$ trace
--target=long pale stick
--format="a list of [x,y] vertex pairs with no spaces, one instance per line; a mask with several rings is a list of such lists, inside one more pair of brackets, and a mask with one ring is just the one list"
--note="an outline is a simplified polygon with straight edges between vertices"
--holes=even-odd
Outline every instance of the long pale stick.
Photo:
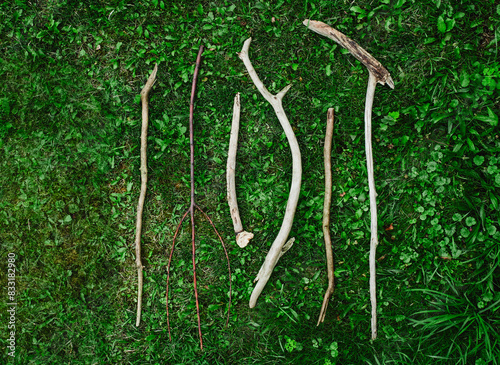
[[334,292],[334,265],[330,231],[330,213],[332,189],[331,155],[331,150],[334,122],[334,108],[329,108],[327,114],[327,123],[325,136],[324,155],[325,179],[325,190],[323,214],[323,222],[322,226],[324,237],[326,255],[327,261],[328,287],[324,295],[324,298],[317,325],[324,321],[329,301]]
[[300,149],[297,140],[283,108],[282,103],[282,99],[292,85],[288,85],[277,94],[273,95],[267,90],[254,69],[248,55],[251,38],[248,38],[244,43],[242,50],[238,55],[243,62],[253,82],[259,91],[272,106],[289,142],[292,156],[292,181],[284,218],[280,230],[271,247],[268,253],[256,279],[257,283],[251,295],[249,306],[251,308],[255,307],[257,300],[268,281],[276,264],[282,253],[293,223],[293,220],[297,205],[300,191],[302,170]]
[[148,119],[148,95],[155,81],[158,68],[156,64],[155,67],[148,79],[140,94],[142,105],[142,117],[141,140],[140,156],[141,160],[141,165],[140,169],[141,173],[141,189],[139,198],[137,211],[136,230],[135,244],[136,256],[136,263],[138,274],[138,292],[137,305],[136,326],[140,326],[142,307],[143,277],[143,267],[141,259],[141,243],[142,221],[142,217],[145,198],[147,187],[147,141]]
[[376,250],[378,243],[377,231],[378,227],[376,199],[377,194],[375,189],[373,157],[372,148],[372,123],[371,118],[374,96],[377,80],[375,76],[370,72],[368,81],[367,94],[365,102],[365,145],[367,164],[367,169],[369,189],[371,222],[370,226],[371,236],[370,242],[369,265],[370,277],[369,282],[370,286],[371,314],[372,341],[377,338],[377,308],[376,285]]
[[253,233],[244,231],[239,212],[237,201],[235,180],[236,160],[237,151],[241,104],[240,97],[240,93],[237,93],[234,99],[232,124],[231,129],[226,172],[227,184],[227,198],[236,237],[236,241],[239,247],[243,248],[247,246],[250,240],[254,237]]
[[365,106],[365,145],[367,160],[367,169],[369,186],[371,223],[370,228],[371,232],[369,262],[370,272],[370,298],[372,307],[371,314],[371,326],[372,340],[377,339],[377,312],[376,289],[376,248],[378,244],[377,231],[377,220],[376,197],[373,162],[371,136],[371,118],[374,95],[377,82],[383,85],[387,83],[392,88],[394,88],[394,83],[390,74],[376,59],[354,41],[335,29],[322,22],[305,19],[303,24],[313,31],[319,34],[327,37],[333,40],[348,50],[356,58],[366,66],[369,72],[369,78]]

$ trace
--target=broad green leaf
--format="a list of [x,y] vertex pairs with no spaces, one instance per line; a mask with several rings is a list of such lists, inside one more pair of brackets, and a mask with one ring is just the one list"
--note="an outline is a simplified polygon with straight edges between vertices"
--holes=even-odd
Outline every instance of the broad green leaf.
[[398,0],[396,4],[394,6],[395,9],[397,9],[403,6],[406,2],[406,0]]
[[349,9],[352,11],[356,13],[364,14],[365,12],[366,11],[358,6],[353,6]]
[[394,111],[396,112],[389,112],[388,115],[393,118],[393,119],[397,121],[397,119],[398,119],[400,115],[399,111]]
[[326,74],[327,76],[331,76],[332,74],[331,66],[329,63],[326,67]]
[[470,138],[467,138],[467,143],[469,147],[470,151],[475,152],[476,150],[476,148],[474,144]]
[[476,116],[476,119],[488,123],[493,126],[497,126],[498,124],[498,115],[495,114],[491,109],[492,108],[487,107],[488,115],[486,116]]
[[475,156],[473,160],[475,164],[479,166],[483,164],[485,158],[483,157],[485,156]]
[[490,198],[493,208],[497,210],[499,209],[499,205],[497,196],[495,196],[493,192],[490,192]]
[[463,87],[467,87],[469,85],[470,81],[470,77],[468,73],[464,71],[460,75],[459,82],[460,80],[460,85]]
[[212,311],[214,311],[218,309],[220,307],[216,304],[212,304],[208,305],[208,308],[207,308],[209,312]]
[[445,22],[446,24],[446,31],[451,31],[454,27],[456,23],[455,19],[451,19],[447,18]]
[[470,227],[476,224],[477,223],[475,219],[476,218],[471,217],[467,217],[465,221],[466,225]]
[[437,21],[438,31],[442,33],[445,33],[446,31],[446,24],[444,20],[443,16],[439,16]]

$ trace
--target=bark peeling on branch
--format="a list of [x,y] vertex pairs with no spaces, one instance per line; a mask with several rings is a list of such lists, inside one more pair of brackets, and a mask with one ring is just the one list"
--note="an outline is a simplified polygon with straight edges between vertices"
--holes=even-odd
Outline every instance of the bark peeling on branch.
[[365,50],[354,41],[337,30],[322,22],[306,19],[302,23],[311,30],[317,33],[335,41],[337,43],[348,50],[353,56],[365,65],[370,73],[376,76],[377,82],[383,85],[386,83],[394,90],[394,83],[390,74],[383,66],[383,65]]

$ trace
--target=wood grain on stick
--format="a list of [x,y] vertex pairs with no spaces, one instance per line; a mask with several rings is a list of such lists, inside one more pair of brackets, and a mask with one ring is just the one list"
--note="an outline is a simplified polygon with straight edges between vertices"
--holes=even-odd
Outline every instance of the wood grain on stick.
[[348,50],[352,55],[366,66],[369,72],[374,74],[376,76],[377,82],[383,85],[386,83],[393,89],[394,87],[394,83],[389,72],[382,66],[383,65],[354,41],[337,30],[326,24],[320,21],[316,21],[307,19],[302,23],[311,30],[332,40]]
[[147,187],[147,142],[148,120],[149,111],[148,106],[148,99],[149,93],[155,81],[158,67],[156,63],[153,71],[147,81],[140,94],[142,106],[142,118],[141,137],[140,158],[141,164],[140,168],[141,174],[141,189],[139,198],[137,211],[136,230],[135,244],[136,256],[136,264],[138,272],[138,294],[137,305],[136,326],[140,326],[142,306],[143,278],[143,267],[141,259],[141,244],[142,222],[142,217]]
[[272,95],[266,88],[258,76],[249,58],[249,48],[252,38],[248,38],[244,43],[242,50],[238,55],[243,62],[253,82],[259,91],[272,106],[289,142],[292,156],[292,180],[289,197],[287,203],[284,218],[280,229],[268,253],[256,279],[257,283],[251,295],[249,306],[251,308],[255,307],[257,300],[268,281],[283,251],[283,247],[286,242],[292,226],[300,192],[302,171],[301,156],[298,143],[292,128],[283,108],[282,99],[291,86],[290,84],[284,88],[276,95]]
[[377,194],[375,189],[374,170],[372,147],[372,121],[371,119],[374,96],[377,82],[376,78],[370,71],[365,104],[365,147],[367,163],[367,169],[369,189],[370,207],[370,214],[371,222],[370,226],[371,236],[370,242],[369,265],[370,277],[369,281],[370,289],[371,311],[371,320],[372,340],[377,339],[377,308],[376,285],[376,249],[378,245],[378,235],[377,237],[378,224],[376,198]]
[[328,287],[325,293],[317,325],[324,321],[329,301],[334,292],[334,265],[330,231],[330,210],[331,206],[332,184],[331,159],[331,151],[334,122],[334,109],[329,107],[327,114],[327,123],[325,136],[324,155],[325,179],[325,190],[322,227],[324,236],[325,248],[327,261]]
[[237,93],[234,99],[232,124],[231,129],[226,172],[227,184],[227,198],[236,237],[236,241],[239,247],[243,248],[247,246],[250,240],[254,237],[253,233],[244,231],[239,212],[237,201],[235,178],[236,160],[238,141],[238,137],[240,121],[240,110],[241,108],[240,93]]

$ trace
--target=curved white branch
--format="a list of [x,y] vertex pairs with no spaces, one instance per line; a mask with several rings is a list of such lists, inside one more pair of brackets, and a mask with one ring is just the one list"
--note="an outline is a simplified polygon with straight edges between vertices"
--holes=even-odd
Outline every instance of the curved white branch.
[[249,304],[250,308],[255,307],[257,300],[267,283],[278,260],[289,235],[292,226],[300,191],[302,170],[300,149],[296,138],[292,128],[287,118],[282,105],[282,99],[291,86],[287,86],[276,95],[272,95],[266,88],[259,78],[252,65],[248,55],[251,37],[244,42],[242,50],[238,55],[243,62],[253,82],[259,91],[272,106],[284,131],[290,146],[292,157],[292,181],[284,218],[280,230],[269,251],[256,279],[257,283],[252,293]]
[[242,248],[246,247],[251,239],[254,237],[253,233],[247,232],[243,230],[243,226],[240,217],[237,202],[235,179],[236,160],[240,119],[240,93],[237,93],[234,100],[232,125],[231,128],[230,140],[228,154],[226,175],[227,179],[227,198],[231,216],[236,236],[236,243]]

